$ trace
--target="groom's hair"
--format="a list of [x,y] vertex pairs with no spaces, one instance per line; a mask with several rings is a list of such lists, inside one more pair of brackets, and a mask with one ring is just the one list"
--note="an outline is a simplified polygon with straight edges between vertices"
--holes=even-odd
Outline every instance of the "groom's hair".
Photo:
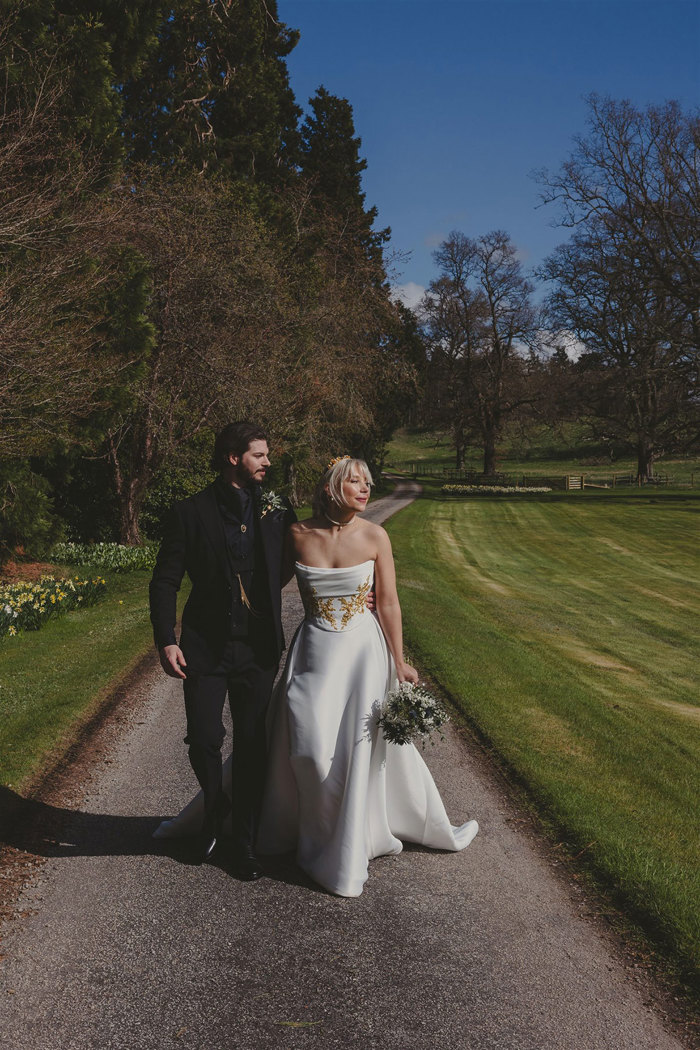
[[257,440],[268,440],[266,432],[258,425],[248,421],[241,421],[228,424],[216,435],[213,455],[211,462],[212,469],[221,471],[228,467],[230,454],[241,456],[247,451],[251,442]]

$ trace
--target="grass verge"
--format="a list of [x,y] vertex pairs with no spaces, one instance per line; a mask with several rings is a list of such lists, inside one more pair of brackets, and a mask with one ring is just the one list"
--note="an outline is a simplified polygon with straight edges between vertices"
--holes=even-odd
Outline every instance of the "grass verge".
[[697,531],[700,498],[657,498],[655,494],[645,499],[589,500],[483,498],[461,502],[421,500],[388,523],[396,555],[408,643],[431,675],[454,697],[468,719],[497,751],[574,852],[578,852],[619,903],[666,947],[687,980],[700,975],[700,860],[698,856],[697,815],[700,761],[700,707],[696,677],[700,649],[695,628],[699,611]]
[[125,575],[107,575],[108,595],[99,605],[70,612],[39,630],[4,639],[0,647],[0,783],[18,790],[41,770],[48,758],[70,744],[72,736],[83,719],[93,713],[102,695],[132,667],[152,643],[147,594],[149,573],[140,571]]

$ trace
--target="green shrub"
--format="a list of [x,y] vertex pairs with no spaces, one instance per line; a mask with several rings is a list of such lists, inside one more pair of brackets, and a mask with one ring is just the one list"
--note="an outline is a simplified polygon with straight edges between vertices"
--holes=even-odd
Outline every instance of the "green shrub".
[[0,564],[18,551],[34,557],[44,555],[47,549],[61,536],[62,528],[54,512],[49,485],[45,479],[33,472],[29,463],[23,460],[0,462],[0,504],[2,511],[0,518]]
[[69,542],[56,544],[50,555],[54,561],[71,565],[90,566],[111,572],[120,573],[142,570],[151,570],[155,564],[157,549],[156,544],[147,544],[143,546],[128,546],[112,543],[82,544]]
[[543,486],[521,486],[523,487],[483,484],[485,485],[463,484],[446,484],[441,487],[441,494],[452,496],[479,494],[518,494],[523,493],[528,494],[547,493],[552,491],[551,487]]
[[79,450],[57,450],[43,462],[35,464],[34,469],[47,479],[52,492],[53,505],[57,515],[64,524],[67,537],[75,541],[88,543],[117,541],[119,537],[119,508],[106,460],[100,456],[96,458],[89,458],[81,454]]
[[200,491],[212,482],[214,475],[210,463],[214,440],[213,433],[206,431],[197,435],[186,447],[178,449],[168,461],[168,465],[159,470],[149,486],[140,515],[140,526],[142,533],[151,538],[161,538],[164,518],[173,504]]

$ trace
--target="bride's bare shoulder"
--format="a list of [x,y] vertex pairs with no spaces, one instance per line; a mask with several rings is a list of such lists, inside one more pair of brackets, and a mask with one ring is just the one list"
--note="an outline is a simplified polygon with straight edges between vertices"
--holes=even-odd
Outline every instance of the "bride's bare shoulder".
[[317,518],[308,518],[294,523],[290,527],[290,532],[296,536],[302,536],[305,534],[323,527],[323,523],[321,519]]
[[381,525],[368,521],[360,519],[360,523],[363,529],[364,538],[376,545],[378,550],[388,543],[388,535],[385,530]]
[[364,519],[358,519],[362,527],[368,536],[372,536],[378,538],[383,535],[386,535],[385,529],[380,525]]

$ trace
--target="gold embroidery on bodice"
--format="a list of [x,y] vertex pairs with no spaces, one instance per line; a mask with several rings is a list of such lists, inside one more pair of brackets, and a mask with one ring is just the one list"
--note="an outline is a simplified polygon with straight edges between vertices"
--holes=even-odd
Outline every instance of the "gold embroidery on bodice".
[[333,607],[333,597],[325,598],[320,597],[315,587],[311,586],[305,579],[298,579],[299,587],[307,616],[318,618],[322,619],[331,625],[334,630],[338,630],[335,618]]
[[341,625],[341,630],[347,626],[354,616],[364,612],[367,596],[371,588],[371,577],[368,576],[355,593],[355,594],[349,597],[343,596],[338,598],[343,610]]
[[[298,579],[299,588],[307,617],[320,618],[330,625],[332,629],[336,631],[345,629],[355,616],[364,612],[367,596],[371,589],[372,579],[370,574],[354,594],[347,596],[331,596],[324,598],[319,595],[316,588],[303,578]],[[342,611],[342,617],[339,625],[337,617],[341,614],[333,607],[336,601],[340,604]]]

